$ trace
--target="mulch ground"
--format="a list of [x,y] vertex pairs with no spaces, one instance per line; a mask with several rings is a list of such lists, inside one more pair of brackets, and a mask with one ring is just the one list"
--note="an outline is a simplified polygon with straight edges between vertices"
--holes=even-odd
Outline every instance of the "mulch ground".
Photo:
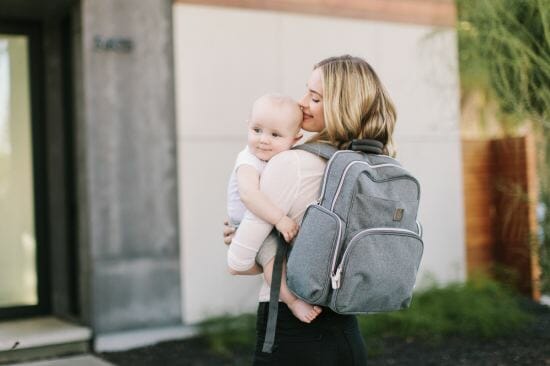
[[[534,314],[536,319],[532,326],[515,334],[490,340],[486,340],[458,337],[451,337],[436,343],[428,343],[414,339],[388,339],[366,340],[369,351],[369,366],[394,365],[441,365],[496,366],[527,365],[531,366],[550,365],[550,307],[531,305],[529,311]],[[199,338],[165,342],[154,345],[122,352],[103,353],[98,356],[118,366],[146,366],[157,365],[168,366],[175,365],[179,366],[240,365],[250,365],[252,358],[251,350],[241,350],[237,356],[225,357],[212,352],[205,341]]]

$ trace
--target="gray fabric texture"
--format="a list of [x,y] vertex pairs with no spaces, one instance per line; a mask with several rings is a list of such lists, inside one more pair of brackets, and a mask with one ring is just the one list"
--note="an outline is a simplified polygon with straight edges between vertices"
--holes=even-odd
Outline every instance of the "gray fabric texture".
[[287,270],[287,284],[291,291],[307,302],[329,307],[336,312],[344,314],[379,312],[397,310],[408,307],[411,301],[413,288],[423,252],[423,244],[417,223],[417,214],[420,196],[420,186],[417,180],[395,160],[387,156],[368,154],[346,150],[334,151],[333,147],[325,148],[317,144],[308,150],[325,157],[332,156],[327,164],[320,202],[308,207],[288,259]]
[[[288,260],[287,267],[291,269],[292,276],[286,278],[288,286],[299,297],[310,303],[326,305],[329,301],[330,281],[330,264],[328,260],[334,251],[337,243],[340,226],[338,217],[331,212],[318,205],[313,205],[307,210],[302,222],[315,223],[307,225],[301,225],[300,232],[300,245],[293,245]],[[317,243],[324,243],[318,246]]]
[[410,291],[414,285],[418,263],[422,252],[422,244],[419,239],[411,235],[396,235],[390,233],[365,235],[352,243],[344,260],[344,267],[350,271],[343,276],[341,287],[334,291],[332,307],[343,313],[361,313],[365,308],[370,312],[382,312],[391,309],[395,310],[408,307],[412,295]]

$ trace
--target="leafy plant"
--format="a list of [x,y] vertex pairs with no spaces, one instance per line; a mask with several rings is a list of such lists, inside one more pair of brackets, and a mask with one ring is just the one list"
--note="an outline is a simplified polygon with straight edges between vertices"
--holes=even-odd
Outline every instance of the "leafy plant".
[[208,342],[213,351],[223,355],[230,356],[235,349],[250,348],[254,346],[255,338],[255,326],[256,316],[253,314],[243,314],[238,316],[226,315],[208,319],[199,324],[199,332]]
[[541,279],[542,290],[550,293],[550,2],[546,0],[456,0],[458,15],[457,29],[459,44],[460,72],[463,99],[472,93],[479,93],[489,99],[497,102],[500,112],[500,120],[507,124],[521,124],[530,123],[534,131],[538,133],[539,157],[540,203],[543,213],[540,218],[541,242],[539,257],[543,275]]
[[461,78],[463,87],[490,89],[498,101],[504,113],[524,117],[534,118],[546,127],[550,127],[549,115],[550,107],[550,2],[542,0],[519,1],[515,0],[457,0],[459,18],[458,27]]
[[492,338],[511,333],[530,324],[531,316],[521,309],[517,298],[514,293],[503,285],[494,281],[482,278],[478,278],[462,284],[453,284],[443,287],[433,287],[415,295],[412,305],[409,309],[397,312],[359,316],[361,330],[366,339],[382,337],[418,338],[428,341],[438,341],[446,336],[453,335],[486,338]]
[[[502,284],[483,278],[477,278],[462,284],[451,284],[443,287],[435,285],[415,295],[412,306],[404,311],[380,314],[363,315],[358,317],[361,331],[367,342],[370,354],[376,353],[377,344],[374,340],[381,337],[418,338],[428,342],[436,342],[450,335],[455,335],[471,337],[492,338],[515,332],[530,324],[532,316],[522,309],[515,294]],[[213,351],[229,356],[241,351],[253,349],[255,340],[255,314],[245,314],[238,316],[225,316],[208,319],[199,325],[201,336],[207,340]]]

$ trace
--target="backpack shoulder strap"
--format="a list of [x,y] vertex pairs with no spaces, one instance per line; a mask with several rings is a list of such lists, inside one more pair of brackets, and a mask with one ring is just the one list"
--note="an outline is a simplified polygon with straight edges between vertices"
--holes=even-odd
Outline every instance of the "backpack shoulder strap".
[[312,142],[310,143],[306,143],[295,146],[293,149],[297,149],[306,151],[324,158],[329,161],[333,154],[339,150],[332,145],[326,143],[316,142]]
[[262,352],[267,353],[272,353],[274,345],[278,312],[280,288],[281,284],[283,267],[283,262],[286,256],[287,246],[282,237],[277,231],[277,248],[272,271],[272,276],[270,290],[270,296],[268,316],[266,327],[266,332]]
[[[295,146],[294,149],[304,150],[329,160],[338,150],[336,147],[327,143],[316,142],[312,142]],[[383,154],[383,144],[377,140],[367,139],[355,139],[350,143],[349,149],[355,151],[360,151],[364,153],[371,154]]]

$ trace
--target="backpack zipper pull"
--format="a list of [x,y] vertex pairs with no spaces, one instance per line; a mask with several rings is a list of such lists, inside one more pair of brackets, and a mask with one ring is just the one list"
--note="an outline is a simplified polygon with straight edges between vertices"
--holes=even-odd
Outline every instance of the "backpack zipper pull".
[[341,271],[342,271],[341,267],[338,267],[335,274],[333,275],[331,275],[332,288],[334,289],[338,289],[340,287],[341,277]]

